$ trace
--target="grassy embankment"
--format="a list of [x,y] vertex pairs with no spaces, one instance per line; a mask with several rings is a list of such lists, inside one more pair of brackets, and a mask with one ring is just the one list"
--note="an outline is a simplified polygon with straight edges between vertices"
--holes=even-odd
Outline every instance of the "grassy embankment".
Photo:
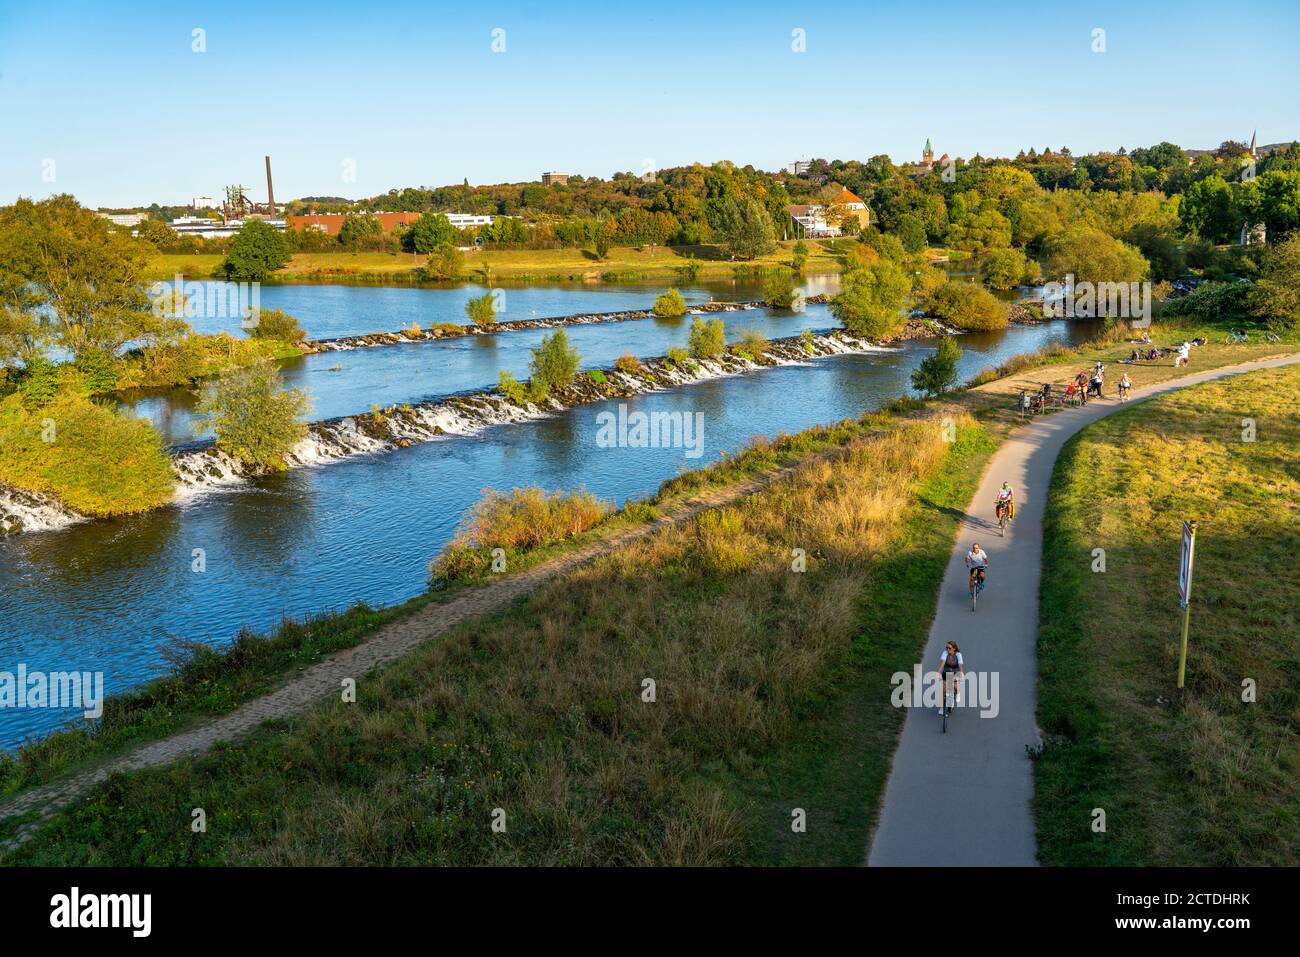
[[[667,247],[612,247],[605,259],[596,260],[591,252],[578,249],[526,250],[474,250],[465,253],[465,280],[478,280],[484,265],[488,265],[493,283],[684,281],[681,269],[697,268],[701,279],[731,279],[737,267],[763,269],[790,265],[793,241],[781,242],[775,252],[746,263],[732,262],[714,246]],[[409,253],[332,251],[295,254],[288,265],[271,276],[271,281],[290,283],[385,284],[421,282],[418,273],[427,257]],[[150,279],[168,279],[179,273],[190,278],[217,278],[215,272],[224,258],[218,254],[160,254],[152,267]],[[823,241],[807,241],[809,255],[805,272],[839,272],[842,262]]]
[[[841,647],[841,653],[806,691],[817,704],[790,725],[787,738],[774,742],[755,764],[733,752],[700,759],[696,782],[725,782],[711,791],[745,823],[742,858],[758,860],[857,860],[898,729],[893,709],[862,709],[869,695],[847,693],[860,680],[862,690],[912,660],[924,638],[928,615],[917,611],[931,607],[954,529],[946,508],[961,509],[978,477],[987,449],[949,458],[919,499],[923,504],[904,523],[890,561],[873,569],[876,586],[857,608],[856,629]],[[116,721],[110,705],[103,736],[60,735],[24,752],[19,763],[8,768],[6,790],[49,778],[95,761],[125,742],[165,732],[167,724],[229,709],[245,696],[241,692],[216,695],[205,702],[202,683],[230,683],[236,667],[190,687],[177,678],[160,693],[141,692]],[[814,431],[746,454],[725,465],[669,483],[660,498],[665,501],[705,485],[717,487],[804,457],[816,450],[860,435],[863,425],[846,425],[833,430]],[[955,401],[981,418],[991,446],[1016,420],[1007,408],[1016,382],[993,383],[954,397]],[[1127,346],[1104,344],[1049,358],[1056,363],[1033,373],[1037,378],[1064,377],[1072,371],[1065,363],[1083,364],[1099,356],[1113,361]],[[279,675],[277,656],[259,652],[266,641],[248,640],[237,657],[257,676],[247,686],[265,688]],[[1213,347],[1198,351],[1195,367],[1239,361],[1293,347],[1287,346]],[[789,813],[788,801],[795,790],[821,825],[798,837],[771,822]],[[333,641],[329,622],[307,624],[306,631],[320,630],[311,647],[325,649],[355,643],[380,624],[356,628],[348,637]],[[77,843],[99,815],[112,813],[99,801],[67,825],[60,840]],[[1183,373],[1169,362],[1133,371],[1138,385]],[[436,646],[481,643],[481,629],[464,629]],[[102,859],[139,859],[120,847]],[[156,774],[186,776],[197,772],[190,765]],[[150,800],[159,801],[179,779],[169,778],[170,782]],[[51,860],[67,851],[43,843]],[[765,529],[768,536],[789,525]],[[132,775],[130,788],[142,786]]]
[[[1145,403],[1095,423],[1069,443],[1058,462],[1048,503],[1041,602],[1040,719],[1048,744],[1037,764],[1037,824],[1042,860],[1062,865],[1295,866],[1300,862],[1300,629],[1300,568],[1300,368],[1287,367],[1200,386]],[[1182,520],[1198,519],[1186,690],[1176,689],[1181,612],[1176,598]],[[1093,548],[1105,548],[1105,573],[1091,572]],[[1106,811],[1106,833],[1091,830],[1094,807]],[[1256,685],[1256,701],[1243,702],[1243,681]],[[1245,441],[1245,418],[1255,421],[1254,441]]]

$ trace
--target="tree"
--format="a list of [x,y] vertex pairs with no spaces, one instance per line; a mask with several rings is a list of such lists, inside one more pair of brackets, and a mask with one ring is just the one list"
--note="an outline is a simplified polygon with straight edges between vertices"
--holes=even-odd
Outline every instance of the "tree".
[[379,220],[369,215],[347,215],[341,227],[338,238],[341,245],[350,250],[354,251],[366,248],[376,248],[383,243],[383,228]]
[[952,281],[942,286],[931,296],[928,308],[930,314],[958,328],[969,331],[983,331],[1004,328],[1007,323],[1007,306],[981,286],[968,282]]
[[1212,242],[1221,243],[1233,241],[1240,229],[1242,219],[1230,186],[1221,176],[1216,173],[1192,184],[1184,193],[1180,209],[1180,215],[1185,225],[1198,235]]
[[142,241],[147,242],[156,249],[161,250],[174,248],[179,238],[175,230],[162,221],[153,219],[146,219],[136,227],[136,237]]
[[1012,248],[990,250],[980,265],[981,277],[985,284],[994,289],[1010,289],[1022,283],[1028,270],[1028,262],[1025,256],[1020,250]]
[[[54,341],[78,358],[91,351],[114,357],[124,344],[138,337],[155,321],[144,277],[156,254],[151,246],[113,228],[107,220],[80,206],[72,196],[61,195],[36,203],[23,198],[0,212],[0,290],[7,308],[27,312]],[[33,330],[31,324],[19,323],[29,336]]]
[[782,271],[771,275],[765,280],[764,291],[767,302],[770,307],[786,309],[791,308],[794,304],[796,296],[796,289],[793,277],[790,273]]
[[686,311],[686,304],[680,293],[675,288],[671,288],[664,293],[657,297],[653,306],[653,311],[656,316],[667,317],[675,317],[684,315]]
[[408,249],[417,253],[428,254],[444,244],[452,244],[456,234],[456,230],[445,215],[425,212],[404,236],[404,242]]
[[912,372],[911,377],[912,387],[928,396],[939,396],[951,389],[958,381],[958,362],[962,355],[962,351],[953,338],[944,337],[934,352],[922,359],[917,369]]
[[267,223],[255,220],[246,223],[232,240],[229,253],[221,268],[227,279],[239,281],[261,281],[290,262],[290,250],[283,234]]
[[709,359],[720,355],[725,349],[725,327],[721,318],[715,317],[707,321],[697,316],[692,323],[689,335],[689,348],[691,355],[698,359]]
[[855,269],[845,275],[845,289],[830,302],[830,311],[852,334],[879,341],[895,334],[902,328],[905,321],[901,311],[905,298],[911,288],[911,281],[905,271],[895,261],[883,260],[876,265]]
[[256,324],[251,330],[251,337],[280,341],[292,344],[296,344],[306,339],[306,333],[295,317],[281,310],[276,309],[258,311]]
[[757,200],[749,199],[742,201],[732,198],[725,201],[720,208],[715,230],[725,251],[733,257],[748,260],[770,253],[776,248],[776,236],[771,217]]
[[259,470],[281,470],[286,468],[285,457],[307,434],[307,427],[302,420],[310,406],[305,393],[298,389],[284,390],[278,367],[268,359],[228,372],[207,388],[198,391],[196,432],[210,428],[215,433],[217,447],[242,463]]
[[1050,279],[1061,280],[1072,274],[1076,283],[1121,283],[1136,282],[1148,277],[1149,263],[1137,249],[1094,228],[1076,227],[1049,240],[1045,245],[1047,273]]
[[472,324],[479,326],[489,326],[496,322],[495,302],[493,294],[489,292],[480,297],[472,298],[465,303],[465,311]]
[[572,347],[564,330],[560,328],[543,338],[538,347],[532,350],[532,357],[530,363],[530,371],[534,385],[546,393],[569,384],[577,374],[581,359],[580,355],[576,348]]
[[902,243],[906,252],[915,253],[927,248],[927,236],[925,228],[917,217],[909,213],[900,216],[895,225],[894,231]]
[[1260,277],[1250,294],[1249,300],[1251,311],[1275,328],[1290,329],[1300,327],[1300,232],[1294,232],[1285,240],[1270,248],[1264,259]]
[[429,280],[454,280],[463,273],[465,261],[464,256],[458,248],[450,243],[445,243],[436,247],[424,267],[424,277]]

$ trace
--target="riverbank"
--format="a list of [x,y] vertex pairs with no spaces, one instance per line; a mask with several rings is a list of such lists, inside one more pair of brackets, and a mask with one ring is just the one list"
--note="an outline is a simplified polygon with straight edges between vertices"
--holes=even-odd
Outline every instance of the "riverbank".
[[[1300,368],[1288,367],[1198,386],[1144,403],[1090,426],[1064,448],[1052,482],[1043,552],[1046,568],[1041,591],[1040,722],[1046,742],[1035,764],[1037,833],[1043,862],[1068,866],[1296,866],[1300,861],[1300,738],[1296,733],[1297,696],[1294,675],[1300,659],[1300,623],[1295,612],[1300,576],[1291,558],[1300,542],[1300,430],[1294,412],[1300,400]],[[1181,617],[1177,599],[1181,522],[1199,518],[1192,592],[1186,690],[1176,688]],[[1096,807],[1106,810],[1105,832],[1092,828]],[[1098,549],[1104,549],[1104,574],[1092,569]]]
[[[652,247],[612,247],[606,257],[598,260],[590,251],[570,248],[543,250],[473,249],[465,251],[465,271],[460,281],[482,281],[482,268],[487,267],[493,285],[537,283],[631,283],[651,281],[684,282],[693,279],[731,279],[739,275],[748,279],[753,270],[789,268],[793,254],[794,241],[782,241],[775,252],[744,262],[730,261],[716,246]],[[295,284],[417,285],[444,286],[448,283],[426,283],[421,272],[428,257],[410,253],[330,251],[294,254],[287,266],[273,274],[268,282]],[[167,280],[179,274],[191,279],[220,279],[219,268],[225,257],[218,254],[159,254],[149,271],[148,279]],[[806,243],[809,255],[803,271],[810,273],[839,273],[842,263],[827,242],[812,239]]]
[[[818,697],[826,707],[796,724],[790,743],[764,756],[762,766],[781,770],[756,781],[744,763],[730,767],[735,789],[723,802],[747,816],[766,794],[773,820],[785,819],[786,826],[772,830],[761,826],[749,850],[761,859],[786,860],[815,845],[786,836],[791,788],[804,795],[810,786],[823,789],[827,818],[818,818],[817,840],[839,849],[845,861],[856,838],[869,823],[871,807],[853,807],[839,799],[849,794],[869,794],[871,782],[881,785],[897,727],[888,723],[898,719],[892,709],[868,715],[849,703],[863,700],[860,695]],[[924,613],[919,615],[917,601],[933,600],[933,574],[941,574],[953,530],[943,524],[969,497],[970,484],[980,471],[977,455],[954,475],[939,482],[950,490],[920,497],[926,505],[912,529],[935,540],[924,546],[928,561],[903,561],[888,576],[883,569],[865,579],[872,582],[871,600],[881,602],[863,613],[874,623],[864,634],[898,634],[918,647],[924,639]],[[842,444],[881,424],[865,422],[817,431],[759,448],[725,465],[690,474],[666,487],[665,494],[683,494],[724,483],[741,472],[762,474],[784,460],[802,461],[818,442]],[[955,411],[973,411],[994,440],[1018,421],[1010,407],[1019,374],[1013,380],[988,384],[948,399]],[[60,742],[85,740],[88,751],[69,745],[63,768],[96,760],[95,741],[87,736],[56,736],[26,754],[22,766],[28,781],[40,779],[43,760],[52,775],[59,764]],[[1076,363],[1088,363],[1095,354],[1113,362],[1123,345],[1112,342],[1073,353]],[[1147,366],[1132,372],[1134,379],[1156,381],[1179,373],[1170,366]],[[1207,362],[1230,355],[1239,362],[1268,347],[1237,347],[1218,354],[1202,353]],[[145,798],[150,806],[166,792],[166,779],[156,795],[138,794],[132,782],[130,792],[116,792],[116,797]],[[902,415],[904,409],[934,410],[951,406],[908,402],[890,415]],[[1032,373],[1044,377],[1069,374],[1067,369],[1049,365]],[[136,860],[123,848],[117,848],[106,860]],[[91,821],[97,812],[92,809],[81,821]],[[64,832],[69,840],[78,836],[75,829]],[[914,654],[914,648],[903,647],[899,654]],[[896,548],[900,561],[909,554]],[[252,834],[240,839],[248,845]],[[837,670],[847,681],[853,677]]]

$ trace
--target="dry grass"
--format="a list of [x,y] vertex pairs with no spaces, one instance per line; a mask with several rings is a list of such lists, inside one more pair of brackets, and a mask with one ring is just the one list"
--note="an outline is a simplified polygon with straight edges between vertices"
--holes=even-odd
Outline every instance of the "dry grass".
[[[752,859],[756,819],[729,781],[762,775],[767,758],[787,748],[832,693],[858,641],[862,599],[878,562],[890,558],[904,517],[918,510],[917,491],[951,453],[937,418],[905,422],[855,440],[741,503],[663,530],[545,587],[507,615],[465,626],[359,685],[359,703],[326,705],[288,727],[195,763],[114,780],[105,799],[83,807],[48,838],[22,851],[34,860],[347,864],[720,864]],[[186,827],[168,828],[179,788],[197,805],[223,808],[221,824],[193,843]],[[505,833],[490,828],[497,807],[505,811]],[[807,553],[805,572],[792,566],[795,547]],[[894,726],[888,704],[874,720]],[[646,701],[646,678],[654,681],[654,701]],[[977,429],[967,417],[958,423],[963,432]]]
[[[1061,864],[1190,865],[1297,865],[1300,846],[1300,701],[1295,676],[1300,670],[1300,568],[1300,368],[1288,367],[1206,384],[1135,406],[1090,426],[1064,450],[1053,481],[1044,549],[1042,609],[1040,721],[1050,741],[1037,770],[1040,853],[1045,861]],[[1181,614],[1176,593],[1181,521],[1199,519],[1186,693],[1175,689]],[[1108,831],[1094,835],[1089,826],[1093,807],[1106,809]],[[1106,573],[1089,571],[1093,548],[1105,548]],[[1258,686],[1258,701],[1243,702],[1243,680]],[[1243,442],[1244,418],[1256,423],[1256,440]]]

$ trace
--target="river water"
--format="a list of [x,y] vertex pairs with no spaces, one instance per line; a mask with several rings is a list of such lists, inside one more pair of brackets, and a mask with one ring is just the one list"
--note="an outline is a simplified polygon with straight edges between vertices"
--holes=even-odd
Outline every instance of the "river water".
[[[243,628],[267,629],[283,618],[365,602],[382,606],[413,596],[426,587],[426,567],[485,487],[579,488],[619,503],[651,493],[666,479],[738,449],[750,438],[858,416],[909,390],[909,374],[933,344],[909,341],[892,350],[828,358],[697,383],[628,400],[632,409],[703,413],[703,455],[689,460],[682,449],[598,448],[596,416],[612,402],[580,407],[554,416],[289,473],[204,494],[185,504],[126,519],[92,522],[0,539],[0,671],[103,671],[107,693],[120,692],[168,670],[160,651],[175,637],[226,644]],[[337,402],[325,382],[342,382],[348,397],[336,405],[344,411],[492,382],[501,363],[519,359],[531,333],[502,333],[495,343],[472,339],[377,348],[322,357],[354,365],[337,379],[320,378],[317,403]],[[963,377],[1052,342],[1076,343],[1092,334],[1087,324],[1058,322],[961,337]],[[643,321],[570,328],[576,340],[581,331],[586,366],[625,352],[655,355],[684,340],[684,326]],[[0,748],[9,748],[77,717],[74,711],[46,709],[0,710]],[[725,314],[726,325],[753,324],[775,336],[834,325],[825,307],[812,306],[804,316],[772,315],[765,310]],[[283,287],[286,304],[313,334],[322,333],[306,302],[321,293],[316,287]],[[385,316],[376,303],[359,331],[399,328],[412,320]],[[440,292],[357,288],[347,292],[353,301],[390,301],[394,292]],[[408,370],[437,368],[441,378],[426,380]],[[195,548],[204,550],[205,571],[193,571]]]

